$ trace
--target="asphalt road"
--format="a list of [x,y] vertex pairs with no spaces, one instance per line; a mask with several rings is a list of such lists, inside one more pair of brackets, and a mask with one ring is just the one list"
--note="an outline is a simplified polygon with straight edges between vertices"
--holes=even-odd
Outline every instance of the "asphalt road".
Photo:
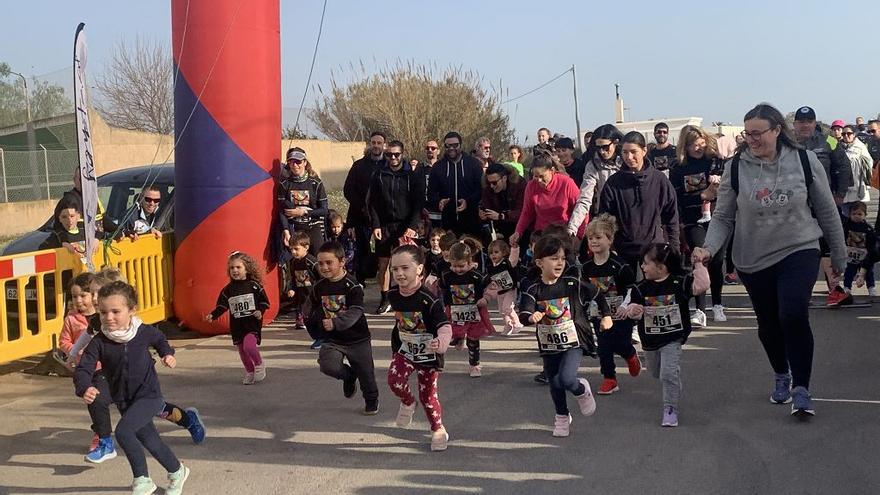
[[[870,494],[880,491],[878,456],[880,449],[880,390],[876,377],[880,331],[877,308],[811,311],[816,343],[813,387],[817,416],[805,424],[789,416],[789,406],[769,403],[773,375],[757,339],[754,318],[740,287],[727,288],[728,321],[694,333],[686,346],[683,361],[684,392],[678,428],[661,428],[660,383],[646,374],[631,379],[619,359],[620,393],[598,399],[598,413],[586,419],[575,412],[571,436],[560,440],[551,436],[554,412],[547,387],[531,381],[540,367],[532,333],[483,340],[483,378],[468,378],[466,353],[451,350],[440,383],[440,397],[450,438],[449,451],[430,453],[427,423],[420,408],[410,429],[397,429],[393,423],[398,404],[384,381],[389,359],[390,316],[370,317],[381,397],[379,416],[363,417],[361,398],[343,399],[340,383],[320,374],[306,334],[276,323],[265,332],[261,349],[269,370],[267,382],[248,387],[240,384],[241,365],[228,337],[175,341],[179,368],[160,371],[166,400],[185,407],[198,406],[207,425],[208,439],[201,446],[192,445],[186,432],[156,419],[166,441],[192,471],[185,493],[202,494],[252,493],[271,494],[350,493],[354,494],[465,493],[541,494],[574,493]],[[131,472],[122,456],[97,466],[81,460],[91,438],[86,407],[74,396],[68,379],[12,373],[0,377],[0,494],[127,493]],[[597,361],[585,358],[581,371],[597,390],[600,380]],[[165,472],[150,458],[151,473],[159,486],[166,485]]]

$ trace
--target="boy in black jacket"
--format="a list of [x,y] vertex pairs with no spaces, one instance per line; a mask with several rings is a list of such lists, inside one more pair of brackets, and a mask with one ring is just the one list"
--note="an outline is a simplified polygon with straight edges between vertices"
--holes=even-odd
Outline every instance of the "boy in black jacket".
[[[310,294],[311,311],[308,321],[309,333],[325,335],[319,354],[318,362],[322,373],[343,381],[343,393],[346,398],[353,397],[358,380],[365,402],[364,415],[375,415],[378,411],[378,390],[375,378],[370,334],[363,308],[363,287],[344,269],[345,255],[340,243],[330,241],[321,246],[318,255],[318,270],[323,278],[315,283]],[[348,359],[348,365],[343,362],[344,358]]]

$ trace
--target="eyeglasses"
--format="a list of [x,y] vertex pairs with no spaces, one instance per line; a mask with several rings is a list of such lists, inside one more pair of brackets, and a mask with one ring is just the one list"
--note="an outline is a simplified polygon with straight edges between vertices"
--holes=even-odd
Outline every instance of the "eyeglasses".
[[438,149],[438,147],[436,146],[426,146],[425,149],[427,151],[433,151]]
[[385,152],[384,155],[387,158],[400,158],[402,154],[402,152]]
[[597,149],[601,151],[606,152],[610,151],[610,150],[613,145],[613,143],[608,143],[610,144],[601,145],[597,144],[595,145]]
[[775,125],[774,127],[769,128],[762,131],[752,131],[750,132],[746,131],[742,131],[740,134],[743,138],[748,139],[757,140],[761,138],[764,134],[772,130],[776,129]]
[[158,204],[161,200],[160,198],[156,198],[144,197],[143,200],[148,203]]
[[444,146],[444,148],[449,149],[455,149],[459,148],[461,144],[459,143],[445,143]]

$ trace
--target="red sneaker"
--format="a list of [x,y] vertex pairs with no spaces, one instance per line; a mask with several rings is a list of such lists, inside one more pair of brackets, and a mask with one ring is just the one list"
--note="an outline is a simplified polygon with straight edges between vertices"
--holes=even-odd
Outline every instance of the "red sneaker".
[[597,393],[601,395],[609,395],[619,390],[619,388],[616,379],[610,378],[605,378],[601,384]]
[[642,366],[637,354],[638,353],[634,353],[631,357],[626,360],[628,366],[629,374],[634,377],[639,376]]
[[842,304],[848,304],[844,301],[848,299],[850,304],[852,301],[852,296],[845,291],[842,287],[838,286],[829,292],[826,301],[827,305],[836,307]]

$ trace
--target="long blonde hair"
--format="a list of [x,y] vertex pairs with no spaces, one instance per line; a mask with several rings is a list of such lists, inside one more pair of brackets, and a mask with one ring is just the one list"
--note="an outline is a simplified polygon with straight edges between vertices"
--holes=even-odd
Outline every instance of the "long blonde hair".
[[700,127],[691,125],[686,125],[681,130],[677,144],[677,157],[679,164],[683,165],[687,163],[688,158],[687,147],[699,138],[703,138],[706,142],[706,146],[704,154],[705,158],[714,159],[719,158],[719,154],[717,140],[712,134],[708,133]]

